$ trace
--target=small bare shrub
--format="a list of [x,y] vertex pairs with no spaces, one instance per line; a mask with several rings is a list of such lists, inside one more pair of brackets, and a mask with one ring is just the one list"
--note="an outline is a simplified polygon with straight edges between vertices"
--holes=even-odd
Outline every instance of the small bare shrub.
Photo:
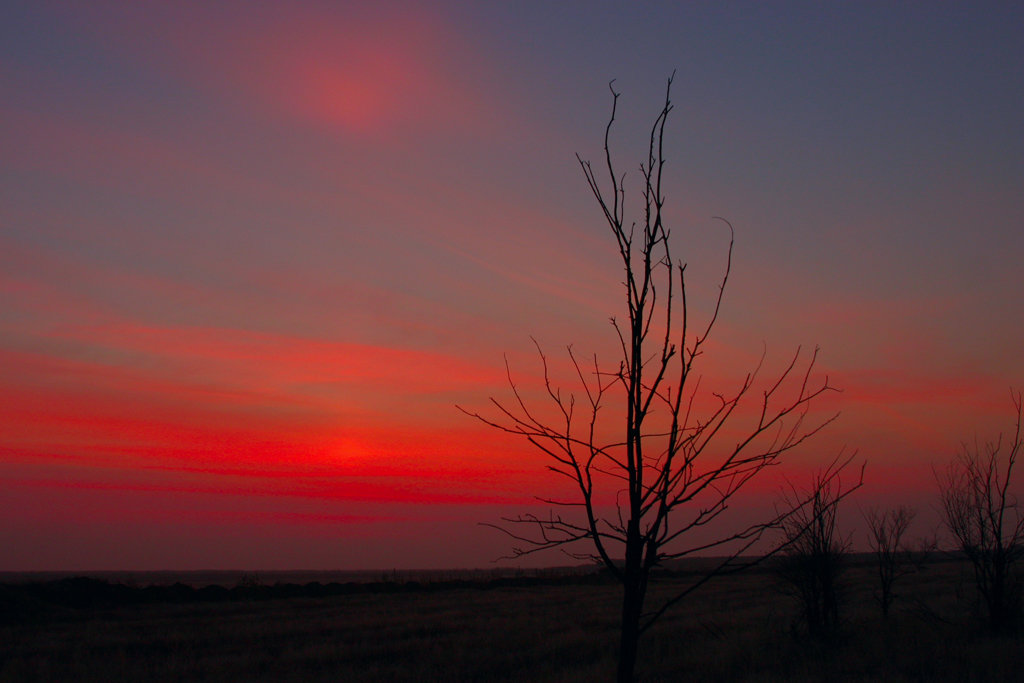
[[888,618],[891,607],[896,598],[895,585],[898,580],[916,570],[916,558],[914,552],[904,543],[904,537],[916,514],[914,510],[907,506],[900,506],[882,511],[872,509],[865,513],[864,517],[868,527],[870,546],[875,556],[878,581],[874,596],[880,607],[884,617]]
[[1010,394],[1016,410],[1016,423],[1013,439],[1005,445],[1001,434],[994,442],[964,444],[958,457],[938,476],[944,522],[973,567],[976,586],[991,629],[999,633],[1019,626],[1021,614],[1021,588],[1018,564],[1024,553],[1024,512],[1011,489],[1013,471],[1016,460],[1022,449],[1022,419],[1024,415],[1024,403],[1020,392]]
[[839,580],[844,568],[851,540],[839,534],[836,527],[838,505],[845,495],[838,479],[826,480],[819,474],[815,479],[808,495],[793,488],[784,496],[784,504],[791,512],[782,525],[783,543],[779,568],[780,575],[799,602],[802,620],[812,638],[829,638],[836,634],[839,624],[840,590]]

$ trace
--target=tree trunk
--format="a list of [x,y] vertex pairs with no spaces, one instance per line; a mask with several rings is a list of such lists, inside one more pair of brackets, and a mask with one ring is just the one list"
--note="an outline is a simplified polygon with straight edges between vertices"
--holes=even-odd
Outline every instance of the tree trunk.
[[618,683],[633,683],[637,657],[640,632],[639,627],[645,595],[645,583],[643,575],[642,560],[643,540],[640,535],[638,526],[635,520],[631,520],[627,532],[626,556],[623,577],[623,591],[622,618],[620,638],[620,649],[617,679]]
[[639,634],[639,619],[642,607],[638,603],[637,588],[635,584],[626,584],[623,601],[622,620],[620,639],[620,650],[617,679],[619,683],[632,683],[634,679],[634,673],[637,657]]
[[1008,597],[1006,593],[1006,580],[1001,556],[998,550],[993,553],[993,568],[991,573],[992,577],[990,583],[988,599],[988,603],[991,631],[998,633],[1006,632],[1009,623]]
[[617,682],[622,683],[632,683],[634,679],[634,672],[637,658],[639,635],[639,623],[642,607],[638,584],[634,582],[625,584],[622,611],[622,619],[620,639],[620,649]]

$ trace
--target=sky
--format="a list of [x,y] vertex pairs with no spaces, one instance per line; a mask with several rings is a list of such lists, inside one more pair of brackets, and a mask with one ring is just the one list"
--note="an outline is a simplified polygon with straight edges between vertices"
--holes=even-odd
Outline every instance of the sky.
[[[65,2],[0,0],[0,546],[0,570],[485,568],[511,548],[507,538],[480,523],[539,507],[535,498],[565,492],[539,452],[464,415],[456,406],[487,412],[490,397],[508,398],[505,364],[527,385],[540,372],[532,339],[563,362],[565,346],[617,362],[610,316],[625,316],[615,247],[574,156],[598,160],[611,104],[609,80],[621,94],[611,149],[627,175],[627,207],[638,208],[635,182],[647,135],[675,70],[666,140],[666,212],[678,257],[686,261],[693,316],[706,318],[725,262],[728,234],[714,216],[728,217],[736,232],[732,272],[718,326],[701,369],[704,386],[729,388],[766,353],[766,375],[780,371],[798,346],[821,349],[817,369],[843,391],[824,400],[813,415],[840,419],[750,491],[749,509],[768,506],[786,481],[801,482],[844,447],[866,465],[865,483],[846,513],[905,502],[919,508],[918,535],[935,530],[935,475],[965,441],[992,438],[1013,426],[1009,387],[1024,388],[1024,320],[1020,277],[1024,238],[1024,8],[1018,3],[627,3]],[[564,564],[554,553],[534,562]]]

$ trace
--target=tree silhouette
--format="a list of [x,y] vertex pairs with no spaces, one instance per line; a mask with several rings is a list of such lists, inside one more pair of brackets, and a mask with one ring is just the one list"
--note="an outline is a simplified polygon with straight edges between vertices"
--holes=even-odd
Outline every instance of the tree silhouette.
[[829,638],[835,635],[839,625],[840,591],[839,579],[846,567],[845,562],[851,543],[850,539],[842,537],[837,530],[838,505],[845,495],[841,481],[825,472],[816,477],[809,491],[801,492],[794,486],[784,495],[783,508],[791,513],[782,523],[783,547],[779,572],[799,601],[802,619],[810,636],[816,638]]
[[[863,514],[868,528],[870,547],[875,556],[878,579],[878,586],[875,597],[885,618],[888,618],[891,607],[896,598],[895,587],[897,580],[915,571],[918,563],[913,551],[904,543],[904,537],[916,514],[910,506],[901,505],[894,508],[881,511],[872,509]],[[920,554],[924,555],[927,551],[925,547]]]
[[[549,457],[549,470],[571,482],[571,498],[540,500],[556,509],[544,517],[528,514],[503,520],[498,527],[517,541],[514,557],[554,548],[601,563],[623,586],[618,681],[632,681],[639,638],[663,613],[712,578],[746,568],[762,559],[746,555],[768,531],[779,527],[793,512],[768,513],[767,518],[739,524],[717,536],[707,533],[754,477],[780,462],[780,458],[831,422],[835,416],[808,423],[809,404],[833,388],[813,372],[817,353],[796,352],[779,376],[763,384],[759,378],[765,356],[735,387],[726,391],[702,393],[697,366],[718,318],[732,263],[733,227],[721,218],[730,235],[725,269],[708,320],[695,331],[688,304],[684,263],[674,257],[663,211],[664,128],[672,108],[670,76],[663,105],[651,128],[646,160],[640,167],[641,212],[635,223],[625,218],[625,175],[617,172],[609,146],[619,95],[611,82],[612,108],[604,134],[604,186],[592,164],[577,155],[585,179],[614,238],[624,275],[626,318],[611,321],[622,355],[615,364],[604,367],[596,357],[585,362],[569,346],[566,360],[578,383],[579,395],[564,392],[552,381],[548,359],[537,342],[546,396],[539,405],[529,402],[505,362],[512,396],[505,402],[492,398],[494,417],[462,409],[492,427],[524,437]],[[665,562],[696,554],[718,554],[713,567],[663,602],[644,611],[651,570]],[[837,458],[824,472],[819,485],[828,486],[851,460]],[[585,553],[573,548],[581,541],[590,545]]]
[[1024,404],[1021,393],[1010,391],[1016,414],[1014,435],[1005,452],[1002,433],[994,442],[963,444],[960,454],[939,477],[943,521],[972,565],[976,584],[992,631],[1006,631],[1018,625],[1021,609],[1021,589],[1018,565],[1024,553],[1024,513],[1011,487],[1016,460],[1022,449],[1022,419],[1024,415]]

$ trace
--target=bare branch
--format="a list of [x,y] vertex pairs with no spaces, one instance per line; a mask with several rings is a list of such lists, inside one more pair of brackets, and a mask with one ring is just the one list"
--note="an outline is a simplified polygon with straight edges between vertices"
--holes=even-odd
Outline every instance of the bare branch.
[[1001,434],[994,442],[963,444],[960,453],[942,474],[937,474],[941,497],[943,521],[974,568],[976,586],[988,613],[989,627],[995,631],[1005,631],[1014,627],[1021,618],[1021,581],[1019,565],[1024,553],[1024,511],[1011,491],[1014,468],[1022,447],[1022,423],[1024,419],[1024,404],[1021,393],[1011,390],[1010,395],[1015,411],[1015,425],[1011,441],[1005,445]]

